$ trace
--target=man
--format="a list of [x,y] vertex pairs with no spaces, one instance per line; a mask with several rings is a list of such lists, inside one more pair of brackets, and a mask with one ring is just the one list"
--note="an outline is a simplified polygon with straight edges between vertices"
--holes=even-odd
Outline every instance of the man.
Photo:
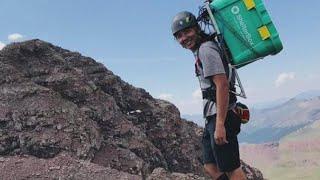
[[192,13],[184,11],[177,14],[174,18],[172,25],[172,33],[181,46],[192,51],[196,60],[195,66],[196,70],[196,74],[199,79],[200,85],[202,92],[204,109],[203,110],[204,117],[206,121],[202,142],[203,148],[204,167],[206,172],[214,179],[226,179],[239,180],[246,179],[245,175],[240,165],[239,150],[237,135],[240,131],[240,119],[234,111],[237,99],[235,95],[230,92],[235,90],[234,85],[234,77],[233,74],[228,82],[229,73],[228,63],[224,61],[220,50],[213,38],[203,32],[199,26],[195,17]]

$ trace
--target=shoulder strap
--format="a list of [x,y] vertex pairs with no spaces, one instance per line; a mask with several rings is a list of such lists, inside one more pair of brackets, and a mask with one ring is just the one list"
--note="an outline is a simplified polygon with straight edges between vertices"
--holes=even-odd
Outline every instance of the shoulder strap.
[[[222,62],[224,66],[224,68],[228,78],[228,82],[231,83],[232,76],[234,72],[233,71],[232,65],[231,64],[228,60],[226,56],[224,55],[223,50],[217,43],[215,40],[210,40],[213,42],[217,45],[218,49],[218,53],[219,53],[222,60]],[[199,57],[199,50],[196,54],[196,56],[195,71],[197,76],[199,75],[197,67],[197,64],[202,70],[203,68],[201,61]]]
[[195,54],[195,72],[196,76],[199,76],[200,75],[199,70],[199,68],[203,69],[203,67],[201,61],[199,57],[199,55],[198,50]]
[[228,82],[231,82],[231,80],[233,72],[231,64],[228,59],[224,53],[223,49],[222,49],[216,41],[213,42],[217,45],[217,48],[218,46],[220,56],[224,65],[225,70],[228,78]]

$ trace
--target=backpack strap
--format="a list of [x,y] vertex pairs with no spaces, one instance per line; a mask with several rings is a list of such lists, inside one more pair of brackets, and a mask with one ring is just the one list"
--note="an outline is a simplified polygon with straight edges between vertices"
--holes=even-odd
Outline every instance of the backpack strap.
[[[233,68],[230,62],[229,63],[221,48],[217,45],[218,49],[218,53],[219,53],[222,60],[223,65],[228,79],[229,85],[229,103],[238,101],[237,100],[236,95],[232,92],[235,92],[235,87],[233,83],[232,82],[232,76],[234,72]],[[202,97],[205,99],[210,99],[216,102],[216,90],[215,90],[212,85],[211,87],[204,91],[202,91]],[[199,51],[195,53],[196,62],[195,63],[195,72],[196,76],[198,76],[200,75],[199,71],[198,67],[199,68],[203,69],[203,66],[199,57]],[[213,84],[212,80],[210,80],[212,84]],[[217,43],[214,41],[213,41],[213,42]]]
[[195,72],[196,76],[200,76],[199,68],[203,69],[203,67],[200,59],[198,55],[198,52],[195,57],[196,58],[195,65]]
[[[218,48],[218,52],[222,60],[223,65],[228,78],[228,82],[231,83],[233,72],[234,74],[233,67],[229,61],[227,59],[219,45],[217,45],[216,41],[212,41],[215,43],[216,43],[216,44]],[[198,50],[195,54],[196,61],[195,64],[195,72],[196,76],[199,76],[200,74],[198,68],[204,69],[203,68],[201,61],[199,57],[199,52]]]

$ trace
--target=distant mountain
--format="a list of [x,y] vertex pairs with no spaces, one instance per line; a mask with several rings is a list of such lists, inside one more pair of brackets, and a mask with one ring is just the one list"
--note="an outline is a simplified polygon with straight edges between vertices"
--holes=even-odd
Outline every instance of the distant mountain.
[[304,92],[303,92],[294,97],[294,99],[299,100],[306,100],[311,99],[316,97],[320,97],[320,90],[312,90]]
[[251,119],[249,123],[242,126],[242,131],[239,138],[240,142],[259,143],[263,143],[273,141],[279,141],[280,138],[308,125],[319,119],[320,119],[320,97],[316,97],[306,96],[306,94],[302,94],[297,96],[282,104],[274,107],[260,110],[252,110],[251,115]]
[[280,180],[289,179],[300,179],[309,180],[320,179],[319,166],[320,168],[320,138],[320,118],[314,122],[292,133],[281,138],[278,143],[254,144],[240,144],[240,150],[241,158],[245,161],[262,170],[266,179]]
[[257,109],[266,109],[274,107],[281,105],[286,102],[290,100],[291,99],[302,100],[306,100],[311,99],[316,97],[320,97],[320,90],[310,90],[301,93],[292,98],[282,98],[270,101],[255,103],[251,105],[252,108]]
[[289,100],[289,98],[279,98],[281,99],[277,99],[272,101],[263,102],[255,103],[252,105],[250,106],[254,109],[265,109],[277,106],[282,104]]

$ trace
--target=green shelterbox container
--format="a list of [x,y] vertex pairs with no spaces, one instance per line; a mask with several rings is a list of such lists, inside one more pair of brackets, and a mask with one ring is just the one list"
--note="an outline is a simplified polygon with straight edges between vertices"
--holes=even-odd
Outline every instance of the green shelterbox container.
[[214,17],[217,22],[218,27],[223,36],[232,56],[232,64],[239,68],[256,60],[271,54],[272,55],[279,53],[283,47],[277,31],[262,1],[263,0],[214,0],[210,5]]

